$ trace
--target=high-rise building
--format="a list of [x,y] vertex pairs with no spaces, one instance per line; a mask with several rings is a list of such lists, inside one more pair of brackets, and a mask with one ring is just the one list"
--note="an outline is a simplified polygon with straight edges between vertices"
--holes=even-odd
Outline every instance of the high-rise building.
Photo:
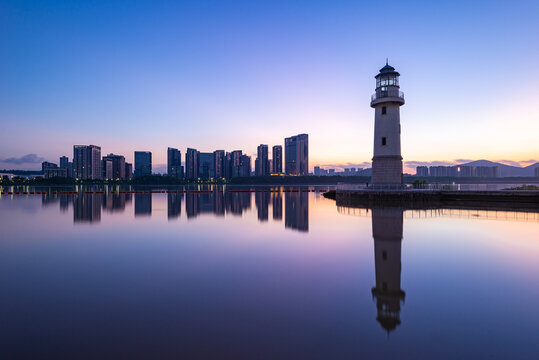
[[81,179],[102,179],[102,168],[101,149],[99,146],[91,145],[74,145],[73,167],[74,177]]
[[127,163],[126,161],[125,166],[125,178],[130,179],[133,177],[133,167],[131,163]]
[[245,155],[241,155],[240,159],[239,176],[242,177],[246,177],[251,176],[251,159],[249,156]]
[[457,176],[459,171],[459,167],[457,166],[430,166],[429,169],[429,176],[434,177],[453,177]]
[[416,176],[427,176],[429,175],[429,171],[427,166],[417,166],[416,169]]
[[111,167],[110,177],[104,177],[107,179],[122,179],[126,178],[125,164],[125,157],[121,155],[116,155],[111,153],[103,157],[104,167],[104,172],[106,172],[105,163],[106,162],[110,161],[112,168]]
[[226,152],[225,156],[224,157],[224,178],[229,179],[232,177],[232,155],[230,152]]
[[67,177],[67,170],[64,168],[59,167],[55,164],[54,163],[44,162],[43,164],[42,162],[43,175],[45,179],[47,179],[57,177]]
[[199,160],[198,177],[202,179],[210,179],[214,178],[214,168],[215,164],[214,155],[213,153],[199,153]]
[[69,162],[69,158],[66,156],[61,156],[59,160],[60,168],[62,168],[66,169],[66,177],[70,177],[69,178],[73,177],[73,163],[71,162]]
[[185,177],[188,179],[194,179],[198,178],[199,158],[199,152],[195,149],[187,148],[186,154],[185,167]]
[[217,150],[213,152],[214,158],[214,177],[219,179],[225,177],[225,151],[223,150]]
[[183,167],[181,164],[181,152],[177,149],[168,147],[167,152],[167,172],[168,176],[176,178],[183,178]]
[[67,168],[68,162],[69,162],[69,158],[66,156],[61,156],[59,159],[59,166],[62,168]]
[[535,177],[539,177],[539,167],[535,167],[534,169],[534,173]]
[[460,177],[473,177],[474,175],[475,169],[473,166],[465,165],[460,165],[456,167],[457,171],[457,176]]
[[101,178],[109,180],[114,178],[113,175],[113,163],[112,159],[105,157],[103,157],[102,164],[103,177]]
[[307,176],[309,167],[308,160],[308,134],[300,134],[285,139],[285,171],[287,175]]
[[274,174],[278,174],[282,173],[282,146],[280,145],[274,145],[272,149],[272,173]]
[[255,164],[255,175],[258,176],[266,176],[270,175],[269,167],[268,146],[269,145],[266,145],[262,144],[258,146],[257,151],[257,158]]
[[43,162],[42,163],[42,170],[43,172],[47,169],[59,168],[57,164],[45,161]]
[[134,175],[135,177],[144,176],[150,176],[152,173],[152,153],[148,151],[135,151],[135,164]]
[[490,178],[499,176],[499,170],[498,166],[479,166],[475,168],[475,172],[474,173],[475,177],[485,177]]
[[375,185],[403,185],[403,166],[402,161],[400,136],[401,132],[400,117],[400,106],[405,105],[404,96],[399,87],[399,78],[400,74],[391,66],[386,63],[376,76],[376,88],[375,93],[371,98],[370,106],[375,109],[374,151],[374,155],[372,161],[372,183]]
[[243,156],[241,150],[231,151],[230,167],[231,171],[231,177],[239,177],[241,172],[242,156]]

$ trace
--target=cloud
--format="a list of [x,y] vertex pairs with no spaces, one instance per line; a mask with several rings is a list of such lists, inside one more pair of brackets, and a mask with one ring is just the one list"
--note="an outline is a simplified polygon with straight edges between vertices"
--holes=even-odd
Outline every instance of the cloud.
[[494,160],[494,162],[502,163],[503,164],[518,167],[522,167],[520,163],[516,161],[508,160]]
[[18,164],[16,165],[25,164],[34,164],[43,162],[45,159],[41,157],[40,157],[36,154],[28,154],[21,157],[16,158],[16,157],[9,158],[0,160],[1,162],[9,164]]

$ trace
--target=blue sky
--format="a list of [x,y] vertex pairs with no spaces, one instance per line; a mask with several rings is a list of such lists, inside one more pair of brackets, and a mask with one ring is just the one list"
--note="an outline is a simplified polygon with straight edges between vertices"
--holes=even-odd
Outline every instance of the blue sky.
[[60,155],[72,156],[72,144],[98,144],[104,153],[122,153],[132,162],[134,150],[152,150],[155,166],[166,163],[166,147],[193,147],[203,151],[241,149],[254,156],[257,144],[282,144],[284,137],[300,133],[309,133],[311,166],[367,165],[372,156],[373,113],[368,104],[375,85],[373,77],[388,58],[401,74],[401,88],[408,102],[401,110],[403,158],[409,162],[453,161],[457,159],[480,159],[518,161],[539,160],[539,2],[527,1],[457,1],[453,2],[401,1],[191,1],[0,1],[0,168],[39,168],[39,163],[16,163],[11,160],[35,153],[26,159],[56,160]]

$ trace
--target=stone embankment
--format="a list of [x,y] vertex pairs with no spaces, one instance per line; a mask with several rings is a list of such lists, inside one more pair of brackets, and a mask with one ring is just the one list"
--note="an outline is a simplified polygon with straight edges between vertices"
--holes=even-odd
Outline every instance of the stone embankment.
[[407,190],[400,191],[398,190],[391,191],[373,190],[338,190],[334,192],[329,192],[325,194],[326,197],[335,199],[338,206],[355,207],[379,207],[396,206],[413,209],[451,208],[498,209],[539,210],[539,191],[443,191]]

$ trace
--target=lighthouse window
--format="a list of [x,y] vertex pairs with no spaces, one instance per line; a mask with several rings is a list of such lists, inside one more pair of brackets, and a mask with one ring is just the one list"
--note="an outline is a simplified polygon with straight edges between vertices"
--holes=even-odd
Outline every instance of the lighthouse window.
[[382,146],[385,146],[386,144],[386,137],[382,137]]
[[382,109],[382,115],[385,115],[387,110],[386,106],[383,106]]

